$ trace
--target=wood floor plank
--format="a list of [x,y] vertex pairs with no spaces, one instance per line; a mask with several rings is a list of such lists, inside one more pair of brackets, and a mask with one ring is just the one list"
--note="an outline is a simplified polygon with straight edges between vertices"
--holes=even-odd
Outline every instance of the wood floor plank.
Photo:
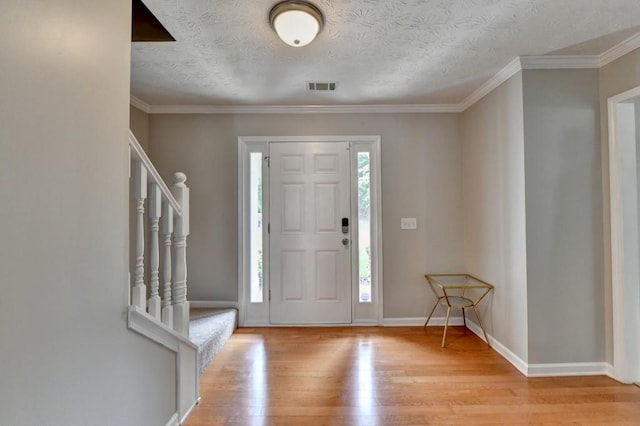
[[640,387],[621,384],[605,376],[528,379],[474,335],[460,327],[450,327],[445,350],[440,347],[442,327],[409,327],[389,328],[367,327],[321,327],[317,328],[239,328],[200,378],[201,402],[187,419],[185,426],[224,425],[490,425],[494,424],[640,425]]

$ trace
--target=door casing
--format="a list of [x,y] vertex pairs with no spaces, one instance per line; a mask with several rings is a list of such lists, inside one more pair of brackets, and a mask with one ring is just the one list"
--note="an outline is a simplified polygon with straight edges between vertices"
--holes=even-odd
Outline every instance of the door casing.
[[[381,325],[383,321],[382,238],[380,155],[380,136],[262,136],[238,137],[238,273],[239,281],[238,292],[239,326],[275,326],[269,321],[268,278],[269,271],[265,271],[264,296],[262,303],[250,303],[249,298],[250,287],[248,213],[249,197],[249,156],[251,152],[261,152],[267,157],[269,142],[314,142],[318,143],[349,142],[350,146],[352,211],[357,211],[357,197],[352,196],[357,189],[357,179],[354,164],[358,152],[369,152],[371,165],[371,206],[372,288],[372,303],[362,303],[358,301],[357,292],[358,285],[357,244],[352,244],[352,280],[352,325]],[[268,265],[268,255],[269,237],[264,226],[265,232],[263,236],[264,263]],[[268,189],[268,170],[263,169],[263,192],[265,185]],[[352,240],[357,238],[357,223],[352,224]],[[263,220],[268,222],[268,211]],[[263,200],[268,198],[268,194],[263,194]]]
[[637,180],[639,167],[636,154],[638,137],[632,138],[626,137],[620,126],[635,120],[629,116],[635,113],[633,99],[640,96],[640,86],[608,99],[609,165],[610,236],[611,240],[611,307],[613,355],[613,364],[609,375],[620,382],[628,383],[640,381],[640,367],[637,362],[640,357],[640,289],[640,271],[638,264],[640,253],[638,237],[638,185]]

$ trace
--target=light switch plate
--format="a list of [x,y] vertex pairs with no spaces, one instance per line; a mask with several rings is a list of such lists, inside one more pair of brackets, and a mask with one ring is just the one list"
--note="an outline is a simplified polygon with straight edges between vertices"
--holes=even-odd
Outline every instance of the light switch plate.
[[417,219],[415,218],[401,218],[401,229],[417,229]]

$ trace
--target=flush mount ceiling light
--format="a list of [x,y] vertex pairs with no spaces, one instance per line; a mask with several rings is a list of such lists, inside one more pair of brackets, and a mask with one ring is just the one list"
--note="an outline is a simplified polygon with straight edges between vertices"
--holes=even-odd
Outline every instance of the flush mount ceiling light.
[[302,47],[312,42],[322,28],[324,21],[321,11],[311,3],[304,1],[287,0],[274,5],[269,14],[269,17],[271,25],[280,38],[287,44],[294,47]]

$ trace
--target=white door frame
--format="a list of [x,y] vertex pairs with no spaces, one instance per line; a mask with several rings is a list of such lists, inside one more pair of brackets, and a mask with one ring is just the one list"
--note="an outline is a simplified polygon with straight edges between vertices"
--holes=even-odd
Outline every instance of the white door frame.
[[633,110],[634,106],[627,101],[640,96],[640,86],[608,99],[609,167],[611,255],[612,309],[613,337],[613,364],[612,377],[621,382],[628,383],[640,381],[640,367],[638,363],[640,355],[640,280],[638,235],[638,211],[636,139],[624,138],[618,134],[618,126]]
[[[248,232],[249,174],[249,152],[261,152],[267,155],[269,142],[318,142],[327,143],[349,141],[351,146],[350,154],[352,165],[357,152],[369,152],[371,156],[371,210],[372,276],[372,303],[359,303],[356,297],[352,297],[352,325],[382,325],[383,313],[382,228],[381,169],[380,150],[380,136],[242,136],[238,137],[238,288],[239,326],[270,326],[268,291],[269,284],[267,272],[265,270],[263,303],[250,303],[249,238]],[[358,287],[358,280],[353,278],[358,271],[357,244],[352,244],[352,290],[352,294],[356,294],[354,287]],[[263,265],[268,265],[268,255],[269,237],[265,230],[263,238]],[[351,175],[352,192],[357,185],[357,171],[352,168]],[[352,220],[352,241],[357,239],[357,221]],[[268,180],[268,170],[263,167],[263,189]],[[352,196],[352,209],[357,200]],[[269,197],[263,193],[263,201]]]

